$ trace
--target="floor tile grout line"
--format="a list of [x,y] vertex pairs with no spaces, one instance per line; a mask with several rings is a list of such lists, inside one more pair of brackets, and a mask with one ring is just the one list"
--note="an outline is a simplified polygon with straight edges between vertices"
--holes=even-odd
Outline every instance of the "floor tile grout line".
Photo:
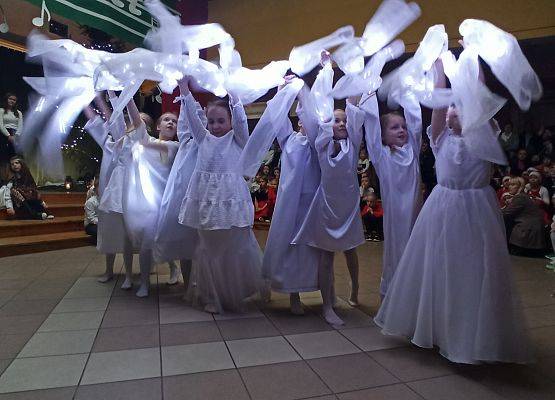
[[[81,385],[86,369],[90,360],[91,354],[93,353],[94,345],[98,337],[98,334],[101,328],[102,324],[103,321],[106,314],[107,307],[103,314],[94,339],[91,348],[90,352],[89,352],[82,371],[80,375],[79,379],[77,383],[75,392],[73,397],[74,399],[77,394],[78,390]],[[117,283],[113,286],[108,305],[111,300],[116,289],[115,290]],[[120,272],[121,270],[122,266],[121,268],[120,266]]]
[[157,299],[157,303],[158,323],[158,345],[159,349],[160,371],[160,396],[161,400],[164,400],[164,379],[163,368],[162,345],[161,324],[160,301],[160,292],[158,272],[158,268],[156,269],[157,289],[156,295]]
[[222,339],[235,368],[235,370],[237,373],[249,398],[249,399],[253,400],[253,398],[240,371],[240,368],[238,368],[234,358],[230,350],[227,342],[224,337],[223,333],[218,323],[218,322],[212,314],[214,321],[214,322]]

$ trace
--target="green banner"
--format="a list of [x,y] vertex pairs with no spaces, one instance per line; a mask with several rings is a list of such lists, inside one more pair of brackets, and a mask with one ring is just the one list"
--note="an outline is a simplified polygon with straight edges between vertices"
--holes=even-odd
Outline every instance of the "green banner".
[[[142,44],[146,34],[156,23],[144,6],[144,0],[25,0],[41,8],[41,15],[35,19],[43,18],[46,24],[48,13],[59,15],[72,20],[82,25],[87,25],[105,32],[122,40],[136,44]],[[180,15],[175,8],[176,0],[161,0],[173,14]]]

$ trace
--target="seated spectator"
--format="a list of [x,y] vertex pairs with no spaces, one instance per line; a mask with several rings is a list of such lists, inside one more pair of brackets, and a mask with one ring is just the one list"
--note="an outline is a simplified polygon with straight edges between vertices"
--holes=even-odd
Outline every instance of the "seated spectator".
[[507,205],[501,202],[504,195],[509,192],[509,186],[510,176],[504,176],[502,179],[502,183],[500,188],[496,191],[498,200],[500,203],[501,208],[502,208]]
[[47,213],[47,206],[45,202],[41,200],[36,184],[27,166],[21,157],[15,156],[10,159],[10,165],[9,176],[7,180],[10,191],[11,199],[13,206],[12,211],[7,210],[8,214],[13,215],[18,219],[51,219],[55,217]]
[[371,241],[383,241],[383,211],[381,201],[377,199],[376,195],[372,192],[365,196],[363,200],[362,199],[363,205],[361,212],[362,219],[365,230],[365,239]]
[[539,207],[542,211],[544,216],[544,220],[545,226],[549,224],[551,219],[550,210],[550,199],[549,192],[546,187],[541,185],[542,179],[541,173],[537,171],[533,171],[529,173],[529,182],[525,186],[525,191],[530,197]]
[[528,169],[529,165],[528,158],[528,154],[526,150],[521,148],[517,152],[516,158],[515,158],[510,161],[510,171],[511,175],[518,176],[522,175],[522,173]]
[[0,211],[5,210],[9,217],[14,217],[15,213],[11,199],[10,188],[11,190],[11,183],[7,182],[0,176]]
[[265,179],[261,179],[259,188],[254,194],[255,216],[255,220],[263,222],[269,222],[271,218],[273,213],[273,209],[275,205],[275,190],[268,188],[268,181]]
[[513,131],[512,124],[509,123],[505,125],[504,129],[499,136],[499,141],[504,151],[510,154],[516,152],[519,146],[519,138],[517,133]]
[[368,170],[370,166],[370,160],[368,159],[368,155],[366,149],[362,147],[359,153],[359,158],[357,168],[357,172],[359,180],[360,181],[363,174],[367,173]]
[[374,190],[370,185],[370,180],[368,176],[367,175],[363,175],[361,179],[361,182],[359,190],[360,190],[361,205],[362,207],[362,201],[370,194],[374,194]]
[[540,206],[549,206],[550,204],[549,192],[545,187],[541,185],[542,177],[539,171],[535,170],[529,173],[528,184],[525,185],[525,192]]
[[96,243],[97,237],[98,214],[97,212],[99,204],[97,184],[99,178],[95,177],[94,184],[89,191],[92,189],[91,195],[87,199],[84,206],[85,212],[84,225],[86,233],[94,238]]
[[279,184],[280,173],[280,169],[279,168],[275,168],[273,171],[273,175],[269,181],[268,184],[269,187],[275,189],[277,194],[277,188]]
[[506,226],[509,226],[508,233],[509,243],[517,253],[522,254],[526,252],[531,253],[539,253],[545,249],[545,238],[543,214],[541,210],[538,206],[524,191],[524,181],[521,177],[510,178],[509,185],[509,193],[513,196],[509,203],[502,211]]

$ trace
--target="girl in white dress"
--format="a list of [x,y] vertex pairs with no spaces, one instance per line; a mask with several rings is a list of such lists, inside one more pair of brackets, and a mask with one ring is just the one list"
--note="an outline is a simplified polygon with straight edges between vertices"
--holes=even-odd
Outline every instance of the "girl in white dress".
[[[321,173],[321,180],[307,214],[292,243],[297,244],[305,244],[323,250],[326,258],[320,265],[319,276],[319,284],[323,300],[323,315],[327,322],[334,325],[340,325],[344,323],[333,310],[334,295],[333,284],[333,259],[335,251],[348,251],[352,253],[356,247],[365,241],[360,213],[358,180],[356,175],[360,145],[362,140],[362,128],[365,118],[365,113],[352,104],[354,100],[350,98],[347,103],[347,112],[340,110],[332,111],[333,107],[325,107],[315,102],[326,101],[331,105],[333,101],[330,94],[333,77],[333,69],[328,55],[323,55],[323,66],[312,88],[316,111],[320,117],[319,132],[313,144],[316,150]],[[352,291],[358,290],[358,276],[356,280]],[[320,93],[329,97],[325,99],[317,97]]]
[[[386,296],[375,319],[385,333],[409,337],[414,344],[423,347],[438,347],[441,354],[451,361],[461,363],[498,362],[514,362],[521,363],[529,361],[528,343],[523,326],[523,317],[520,311],[511,275],[510,259],[507,249],[503,221],[494,191],[489,184],[492,159],[501,162],[496,154],[502,154],[492,124],[488,123],[479,127],[479,131],[471,132],[473,139],[469,140],[469,132],[462,131],[456,108],[452,107],[433,110],[431,127],[428,131],[431,145],[435,155],[438,184],[433,190],[419,215]],[[443,69],[438,61],[436,66],[439,78],[436,87],[446,87]],[[489,147],[493,142],[499,149]]]
[[[180,260],[180,265],[185,287],[188,286],[192,262],[198,243],[198,234],[196,229],[180,224],[178,218],[182,201],[186,194],[190,179],[197,161],[198,145],[192,138],[190,127],[185,110],[184,95],[176,97],[175,101],[181,101],[181,110],[177,125],[177,132],[179,143],[179,147],[171,169],[161,202],[157,225],[157,231],[155,239],[155,260],[160,261],[167,261],[171,264],[175,260]],[[197,104],[197,113],[202,120],[202,124],[206,126],[206,116],[203,109]],[[170,284],[177,283],[176,268],[170,268]],[[187,92],[187,80],[179,82],[182,94]]]
[[187,89],[184,103],[186,115],[191,126],[191,133],[198,147],[198,156],[196,165],[180,210],[179,219],[180,223],[198,230],[199,242],[196,259],[198,263],[192,279],[197,285],[189,287],[195,298],[204,303],[206,312],[240,311],[244,309],[246,299],[256,293],[261,286],[261,251],[252,231],[254,216],[254,208],[246,181],[238,171],[238,161],[249,134],[246,116],[242,104],[230,96],[231,114],[228,104],[220,100],[209,104],[206,109],[207,127],[199,116],[197,103]]
[[[161,115],[157,121],[156,126],[158,133],[158,139],[148,135],[145,124],[140,117],[134,103],[128,107],[131,121],[136,128],[130,135],[132,142],[132,161],[127,171],[123,201],[123,213],[125,225],[133,246],[139,250],[139,258],[141,277],[141,284],[137,294],[139,298],[148,296],[150,281],[149,275],[153,264],[153,252],[159,211],[162,198],[170,171],[180,143],[173,140],[176,136],[177,124],[177,117],[174,113],[168,112]],[[177,269],[174,263],[169,263],[175,277]]]
[[[318,272],[320,263],[325,255],[324,251],[308,245],[291,243],[305,218],[320,182],[320,169],[316,152],[309,142],[314,142],[315,137],[308,139],[307,133],[317,136],[318,130],[318,121],[314,113],[306,112],[305,102],[311,104],[309,91],[302,81],[289,76],[285,78],[288,84],[278,92],[274,98],[268,102],[264,113],[250,137],[241,157],[242,174],[246,176],[255,175],[265,153],[276,137],[282,150],[280,159],[281,171],[275,207],[264,251],[262,270],[264,279],[268,280],[273,291],[290,294],[291,313],[298,315],[304,314],[299,292],[319,291]],[[299,101],[296,112],[299,118],[299,132],[294,131],[288,114],[297,93]]]
[[380,184],[384,214],[383,221],[384,239],[382,276],[380,286],[380,295],[384,297],[409,238],[421,204],[419,160],[422,130],[420,105],[417,100],[407,95],[401,99],[401,105],[404,110],[404,117],[397,113],[384,114],[380,119],[376,96],[373,93],[370,97],[364,96],[361,100],[361,107],[368,113],[364,124],[368,154],[378,176]]
[[[121,216],[114,213],[107,213],[98,208],[98,221],[97,248],[100,252],[105,254],[106,262],[106,272],[97,280],[102,283],[112,280],[114,275],[113,270],[116,253],[123,253],[123,257],[126,274],[126,278],[121,289],[131,289],[133,250],[126,234]],[[101,199],[115,167],[114,150],[115,143],[121,140],[125,135],[126,126],[123,114],[112,123],[105,122],[103,118],[95,112],[88,106],[85,110],[88,121],[84,128],[98,144],[103,151],[98,182],[94,181],[98,186],[98,198]],[[110,117],[110,110],[102,98],[98,97],[94,101],[107,121]],[[117,98],[113,92],[108,92],[111,103]]]

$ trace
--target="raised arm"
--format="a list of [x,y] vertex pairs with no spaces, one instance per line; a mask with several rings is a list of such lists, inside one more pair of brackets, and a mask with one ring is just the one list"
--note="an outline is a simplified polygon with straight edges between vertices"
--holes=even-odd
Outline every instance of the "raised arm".
[[229,97],[232,115],[232,126],[234,133],[234,139],[238,145],[242,148],[244,148],[249,138],[249,132],[247,118],[244,108],[239,98],[234,96],[230,93]]
[[[109,129],[108,127],[109,132],[115,141],[119,140],[119,139],[125,135],[126,130],[126,126],[125,119],[123,113],[120,113],[115,120],[111,123],[109,123]],[[109,99],[112,108],[114,107],[118,98],[114,91],[108,91]],[[110,117],[112,112],[108,110]]]
[[347,127],[347,131],[350,139],[358,151],[361,145],[363,134],[363,127],[365,119],[365,112],[357,106],[358,98],[348,98],[346,105]]
[[95,113],[91,106],[88,106],[83,110],[88,120],[84,128],[100,147],[104,150],[108,137],[108,131],[106,128],[105,122],[100,115]]
[[383,148],[381,133],[380,119],[376,93],[372,93],[363,95],[359,103],[359,108],[365,112],[364,128],[367,150],[371,163],[377,163],[381,159]]
[[199,106],[197,102],[192,95],[187,85],[183,85],[182,87],[180,86],[182,101],[182,106],[181,112],[185,112],[184,116],[188,121],[190,125],[190,131],[193,138],[197,144],[200,144],[208,133],[205,123],[200,117],[197,111]]
[[[440,136],[444,131],[446,126],[446,122],[447,108],[440,108],[432,110],[431,125],[431,139],[433,144],[437,143]],[[437,89],[441,89],[446,88],[446,78],[442,62],[440,58],[434,62],[434,72],[435,78],[434,87]]]
[[[250,177],[255,176],[264,156],[278,135],[285,136],[289,136],[292,130],[288,115],[290,109],[302,84],[301,80],[295,80],[277,93],[267,104],[266,109],[248,141],[243,149],[239,162],[240,173],[244,176]],[[284,130],[288,130],[287,134]]]
[[420,104],[419,102],[413,94],[409,92],[403,95],[400,100],[400,105],[403,107],[405,119],[409,136],[409,140],[412,144],[413,150],[417,156],[420,152],[422,137],[422,116]]

